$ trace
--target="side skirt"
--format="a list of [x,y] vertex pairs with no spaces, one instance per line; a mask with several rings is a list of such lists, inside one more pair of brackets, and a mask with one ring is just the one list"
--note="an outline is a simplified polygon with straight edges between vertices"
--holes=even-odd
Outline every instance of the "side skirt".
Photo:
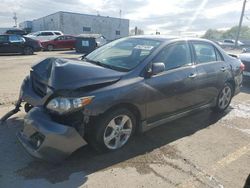
[[209,107],[213,107],[215,105],[211,104],[207,104],[205,105],[204,105],[200,107],[190,110],[176,114],[168,116],[168,117],[158,120],[152,123],[147,123],[147,121],[143,121],[141,125],[141,131],[144,132],[156,127],[157,127],[166,123],[180,118],[186,116],[195,112],[196,111],[209,108]]

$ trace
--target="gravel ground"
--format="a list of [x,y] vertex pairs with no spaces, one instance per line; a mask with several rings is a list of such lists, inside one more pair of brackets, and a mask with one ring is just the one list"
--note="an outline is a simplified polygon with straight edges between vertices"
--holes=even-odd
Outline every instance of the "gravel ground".
[[[9,119],[5,125],[0,126],[0,187],[9,188],[21,188],[34,187],[39,188],[50,187],[54,188],[61,187],[73,188],[78,187],[90,188],[101,187],[113,188],[120,187],[197,187],[242,188],[245,184],[250,172],[250,86],[244,86],[241,93],[234,98],[230,107],[226,113],[217,115],[208,110],[203,111],[156,128],[142,135],[136,136],[127,146],[120,150],[115,152],[103,154],[97,154],[91,150],[88,146],[82,148],[77,151],[60,165],[54,165],[39,161],[28,155],[17,141],[15,134],[21,127],[25,113],[21,112]],[[0,116],[10,110],[13,102],[17,99],[20,85],[23,79],[29,72],[31,65],[47,57],[53,56],[69,58],[77,58],[81,55],[76,54],[72,51],[58,51],[54,52],[40,52],[35,55],[29,56],[14,55],[10,56],[0,56]]]

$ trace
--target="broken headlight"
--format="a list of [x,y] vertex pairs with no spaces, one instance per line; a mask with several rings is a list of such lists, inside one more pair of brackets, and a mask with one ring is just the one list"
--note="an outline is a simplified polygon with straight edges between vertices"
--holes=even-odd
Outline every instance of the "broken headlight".
[[91,103],[93,98],[95,97],[91,96],[87,96],[89,97],[73,98],[68,98],[58,97],[51,100],[49,102],[46,107],[50,110],[54,112],[56,112],[60,114],[68,113],[69,112],[74,111],[83,107]]

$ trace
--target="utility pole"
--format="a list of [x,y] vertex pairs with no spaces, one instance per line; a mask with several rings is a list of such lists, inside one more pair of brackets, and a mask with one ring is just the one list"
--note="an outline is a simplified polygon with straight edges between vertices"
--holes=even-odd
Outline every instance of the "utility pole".
[[14,17],[13,18],[15,22],[15,26],[13,27],[17,27],[17,19],[16,12],[14,12]]
[[242,10],[240,19],[238,28],[235,42],[235,48],[237,48],[238,44],[238,42],[241,30],[243,20],[246,4],[247,0],[244,0]]

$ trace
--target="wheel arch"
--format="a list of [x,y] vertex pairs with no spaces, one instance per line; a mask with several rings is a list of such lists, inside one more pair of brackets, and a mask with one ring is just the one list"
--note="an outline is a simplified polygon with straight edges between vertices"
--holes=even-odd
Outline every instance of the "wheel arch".
[[114,110],[120,108],[125,108],[132,112],[136,117],[136,119],[137,119],[141,120],[141,113],[137,107],[136,105],[129,103],[118,103],[120,104],[116,104],[111,107],[108,109],[107,109],[105,113],[108,111]]
[[235,81],[233,79],[229,79],[225,82],[228,83],[234,88],[232,88],[233,90],[233,94],[235,91]]
[[138,107],[135,105],[131,103],[127,103],[123,102],[125,103],[120,103],[116,104],[105,110],[106,111],[99,115],[103,115],[111,111],[115,111],[113,110],[118,109],[124,108],[128,110],[133,113],[136,119],[136,132],[139,129],[142,117],[142,115]]

